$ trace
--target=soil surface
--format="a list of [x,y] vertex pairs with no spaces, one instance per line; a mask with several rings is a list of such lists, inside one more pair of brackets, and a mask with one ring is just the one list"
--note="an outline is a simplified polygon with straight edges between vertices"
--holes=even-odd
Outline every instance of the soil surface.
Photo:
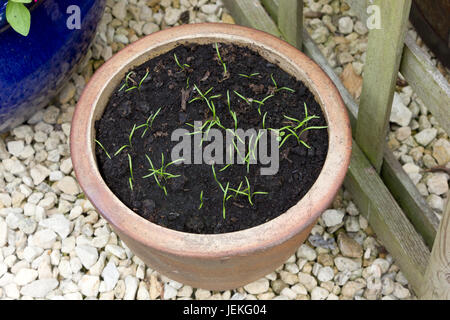
[[[217,55],[215,45],[183,45],[134,69],[115,90],[101,119],[96,122],[96,138],[104,148],[97,144],[96,153],[99,169],[106,183],[121,201],[139,215],[159,225],[179,231],[208,234],[238,231],[259,225],[279,216],[299,201],[309,190],[319,175],[325,160],[328,148],[328,131],[324,129],[306,131],[301,137],[312,149],[307,148],[291,136],[280,149],[280,166],[277,174],[270,176],[260,175],[260,169],[268,165],[252,164],[248,173],[246,164],[235,164],[220,173],[225,164],[215,164],[216,177],[222,186],[237,189],[242,181],[242,191],[248,188],[244,177],[248,177],[252,192],[268,192],[252,196],[252,206],[247,197],[228,190],[227,196],[233,195],[225,204],[225,219],[223,212],[224,192],[214,178],[211,164],[176,164],[167,167],[166,172],[180,177],[161,179],[159,187],[153,176],[143,179],[149,172],[150,165],[146,155],[150,158],[156,169],[161,167],[162,153],[166,164],[171,161],[172,148],[180,142],[171,140],[172,131],[182,128],[193,131],[187,124],[212,119],[212,113],[204,100],[190,101],[199,96],[194,84],[204,93],[213,86],[208,96],[221,95],[213,100],[218,118],[225,128],[234,128],[234,122],[227,105],[227,91],[230,92],[231,110],[237,113],[238,127],[245,130],[252,128],[262,129],[263,115],[267,112],[264,127],[278,129],[294,123],[283,116],[301,120],[305,119],[304,102],[308,109],[308,114],[319,117],[308,122],[306,126],[325,126],[326,122],[319,105],[305,85],[249,49],[219,43],[218,48],[227,69],[226,75]],[[131,138],[131,146],[114,155],[123,145],[129,144],[129,136],[134,126],[143,125],[160,107],[161,109],[144,136],[145,127],[137,129]],[[258,103],[248,103],[236,95],[235,91],[246,97],[261,100],[271,94],[275,95],[266,100],[258,113]],[[271,75],[279,88],[288,87],[295,91],[282,90],[276,91]],[[132,191],[130,185],[130,158],[132,163]],[[175,61],[174,53],[181,65],[188,64],[181,69]],[[249,78],[242,76],[256,74]],[[204,148],[211,142],[204,142]],[[167,196],[162,188],[166,188]]]

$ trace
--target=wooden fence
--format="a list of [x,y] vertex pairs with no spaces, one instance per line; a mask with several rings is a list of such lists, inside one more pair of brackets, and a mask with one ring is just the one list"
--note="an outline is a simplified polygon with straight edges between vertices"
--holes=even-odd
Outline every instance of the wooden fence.
[[408,83],[434,116],[442,128],[450,135],[450,85],[406,32],[412,0],[345,0],[361,21],[368,21],[368,5],[374,5],[380,8],[382,28],[370,30],[363,77],[363,85],[360,103],[356,103],[303,26],[303,0],[224,0],[236,23],[262,30],[284,39],[301,50],[321,66],[338,88],[348,109],[352,125],[354,140],[351,162],[344,185],[352,194],[355,202],[387,249],[392,254],[417,295],[426,299],[450,299],[450,206],[449,202],[440,222],[387,146],[386,136],[398,72],[400,72]]

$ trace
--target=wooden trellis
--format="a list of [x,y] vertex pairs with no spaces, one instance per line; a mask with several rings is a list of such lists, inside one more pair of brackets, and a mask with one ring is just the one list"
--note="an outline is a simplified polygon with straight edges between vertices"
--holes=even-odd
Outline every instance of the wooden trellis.
[[351,192],[357,205],[385,246],[394,257],[417,295],[423,298],[450,298],[450,204],[448,204],[440,224],[435,215],[386,144],[386,136],[397,76],[399,71],[419,97],[423,100],[442,128],[450,135],[450,85],[411,38],[406,36],[407,24],[412,0],[345,0],[361,21],[368,20],[367,8],[370,4],[380,7],[381,28],[370,30],[363,79],[363,88],[359,105],[353,99],[303,26],[303,0],[224,0],[236,23],[262,30],[284,39],[304,52],[321,66],[338,88],[349,111],[354,137],[351,163],[344,185]]

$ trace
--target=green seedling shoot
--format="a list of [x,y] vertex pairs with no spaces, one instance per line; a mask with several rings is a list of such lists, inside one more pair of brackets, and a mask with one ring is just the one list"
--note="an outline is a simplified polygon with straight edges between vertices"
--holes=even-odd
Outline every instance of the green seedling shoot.
[[181,64],[179,61],[176,54],[174,54],[174,58],[176,63],[182,70],[183,72],[184,70],[185,72],[186,68],[190,68],[190,65],[186,64],[187,63]]
[[130,134],[129,135],[128,139],[129,143],[122,146],[118,149],[114,155],[115,156],[116,156],[126,148],[131,148],[132,150],[132,138],[137,128],[136,124],[135,123]]
[[283,90],[293,93],[296,91],[288,87],[283,87],[279,88],[278,85],[273,76],[273,74],[271,74],[271,79],[273,83],[275,86],[275,92],[278,92]]
[[111,158],[111,157],[105,148],[99,141],[95,139],[95,141],[102,149],[105,153],[110,160]]

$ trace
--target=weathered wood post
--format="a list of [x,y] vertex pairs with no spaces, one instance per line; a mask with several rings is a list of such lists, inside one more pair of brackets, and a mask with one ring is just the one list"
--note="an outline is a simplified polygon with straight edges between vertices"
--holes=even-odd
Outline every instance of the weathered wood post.
[[440,300],[450,300],[450,200],[450,192],[447,196],[447,203],[434,244],[429,262],[424,279],[424,289],[420,296],[422,299],[433,300],[439,299]]
[[286,41],[301,50],[302,50],[303,17],[303,0],[283,0],[279,2],[278,13],[278,26]]
[[368,47],[364,70],[364,76],[363,87],[360,101],[355,139],[375,169],[379,173],[381,169],[386,136],[392,104],[396,81],[402,55],[411,5],[411,0],[375,0],[372,5],[380,11],[381,29],[370,29]]

